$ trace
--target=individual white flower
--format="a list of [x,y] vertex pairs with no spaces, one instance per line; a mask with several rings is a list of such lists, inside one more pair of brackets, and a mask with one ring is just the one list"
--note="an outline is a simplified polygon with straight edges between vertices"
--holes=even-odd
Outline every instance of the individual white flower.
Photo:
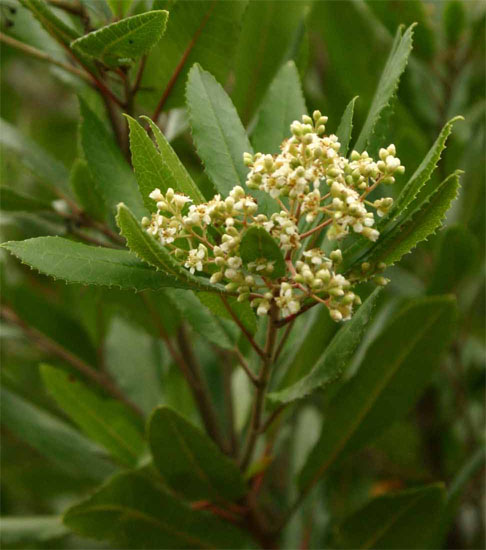
[[197,249],[190,249],[187,258],[184,264],[184,267],[188,268],[192,275],[197,271],[203,271],[203,262],[207,256],[207,249],[201,242]]

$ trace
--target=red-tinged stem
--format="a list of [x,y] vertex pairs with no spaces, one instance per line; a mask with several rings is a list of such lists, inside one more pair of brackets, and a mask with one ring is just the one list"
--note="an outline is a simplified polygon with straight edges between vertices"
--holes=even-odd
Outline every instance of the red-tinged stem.
[[322,229],[332,223],[333,219],[328,219],[312,229],[300,235],[301,239],[305,238]]
[[216,1],[214,1],[205,15],[202,20],[191,41],[184,52],[172,75],[152,116],[152,120],[156,123],[165,105],[187,60],[206,24],[216,5]]

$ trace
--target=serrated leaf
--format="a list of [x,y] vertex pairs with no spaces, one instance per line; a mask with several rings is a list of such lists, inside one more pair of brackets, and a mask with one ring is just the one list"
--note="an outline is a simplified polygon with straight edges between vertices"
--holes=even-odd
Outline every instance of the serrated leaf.
[[383,330],[367,350],[356,375],[340,389],[333,399],[326,414],[320,438],[311,452],[299,477],[299,485],[303,491],[307,491],[335,462],[346,454],[355,451],[376,437],[408,411],[426,386],[442,352],[446,349],[453,335],[455,316],[454,300],[450,297],[431,297],[410,302]]
[[3,186],[0,189],[0,209],[4,211],[17,212],[29,212],[52,211],[52,204],[48,202],[19,192],[9,187]]
[[416,24],[412,24],[402,35],[402,28],[398,30],[390,53],[383,71],[365,122],[355,145],[354,149],[360,152],[365,149],[372,134],[375,126],[383,110],[388,104],[397,89],[400,78],[407,64],[412,48],[413,29]]
[[172,286],[176,287],[189,288],[201,290],[208,290],[214,292],[224,292],[223,287],[211,284],[207,279],[193,275],[173,258],[165,247],[151,235],[144,231],[140,224],[129,209],[123,204],[119,204],[116,220],[122,234],[125,239],[130,250],[139,258],[174,278],[178,282]]
[[455,117],[445,124],[435,142],[424,158],[421,163],[402,190],[386,218],[380,223],[380,227],[384,225],[398,216],[403,215],[406,209],[411,206],[419,193],[423,192],[423,188],[430,179],[432,174],[436,168],[448,138],[452,131],[453,124],[459,120],[463,120],[462,116]]
[[200,0],[196,1],[186,0],[170,6],[170,14],[166,33],[149,55],[147,59],[139,97],[150,110],[154,109],[164,94],[168,94],[164,108],[181,107],[184,103],[184,88],[189,69],[196,61],[212,73],[220,82],[225,82],[229,71],[233,66],[233,54],[237,45],[241,18],[246,7],[247,1],[234,1]]
[[[257,329],[257,320],[254,312],[248,301],[238,302],[236,297],[228,296],[227,300],[230,307],[246,329],[253,335]],[[220,295],[202,291],[195,294],[201,302],[216,315],[228,320],[233,320],[233,318],[225,306]]]
[[372,313],[381,289],[377,288],[366,300],[353,316],[351,320],[345,323],[335,336],[310,372],[296,383],[279,391],[268,394],[267,399],[273,403],[288,403],[307,396],[317,389],[321,389],[340,377],[350,361],[354,353],[361,342],[365,331],[371,319]]
[[110,66],[117,66],[127,59],[136,59],[147,53],[160,39],[164,33],[168,16],[168,12],[164,10],[154,10],[123,19],[85,35],[70,43],[73,49],[100,60]]
[[299,33],[302,22],[307,9],[307,2],[291,2],[267,1],[263,2],[252,0],[249,4],[245,14],[234,65],[235,75],[235,84],[232,96],[239,113],[245,124],[249,121],[260,104],[261,100],[281,65],[287,59],[287,53],[294,43],[295,35]]
[[248,263],[263,259],[273,263],[273,270],[269,275],[270,278],[275,279],[283,276],[286,270],[285,261],[281,250],[276,242],[263,227],[252,227],[245,231],[240,244],[240,255],[244,263]]
[[176,492],[191,500],[198,500],[207,499],[212,501],[225,500],[237,500],[245,494],[245,483],[236,463],[222,453],[213,442],[199,429],[194,426],[179,414],[167,407],[160,407],[153,412],[148,428],[149,442],[153,457],[154,464],[167,484]]
[[104,451],[65,422],[51,413],[41,409],[3,387],[0,391],[0,408],[2,424],[17,437],[51,460],[62,470],[67,470],[70,474],[96,480],[102,480],[113,472],[113,468],[108,461],[103,458]]
[[44,183],[60,188],[64,191],[69,192],[68,184],[69,174],[64,165],[38,146],[34,141],[18,132],[18,130],[3,119],[0,118],[0,144],[10,151],[18,155],[22,162],[34,175]]
[[62,524],[62,518],[59,516],[21,516],[17,517],[3,516],[0,522],[0,542],[3,548],[12,547],[19,547],[19,545],[29,545],[43,543],[56,539],[69,534],[68,528]]
[[108,541],[120,548],[139,549],[141,533],[143,533],[144,548],[153,549],[192,548],[196,549],[239,548],[245,545],[246,537],[241,531],[228,523],[224,523],[208,513],[193,510],[147,479],[135,473],[124,473],[113,478],[96,493],[85,501],[70,508],[64,516],[64,523],[78,534],[99,540]]
[[403,548],[420,550],[429,547],[430,540],[441,514],[445,498],[445,492],[443,484],[436,484],[381,496],[374,499],[347,519],[338,527],[337,536],[337,547],[347,549],[367,549],[398,550]]
[[80,97],[80,107],[82,119],[81,130],[81,141],[88,166],[109,211],[114,213],[116,206],[122,201],[140,218],[146,213],[134,174],[126,160],[103,124]]
[[338,128],[336,134],[341,145],[339,152],[341,156],[347,156],[348,149],[352,134],[353,125],[354,105],[359,96],[355,96],[348,104],[343,114]]
[[132,157],[132,161],[140,192],[146,208],[150,211],[156,211],[156,202],[149,198],[149,194],[157,187],[164,193],[170,188],[188,195],[197,203],[203,202],[204,198],[158,127],[149,119],[144,117],[150,123],[158,144],[159,150],[139,123],[127,115],[130,132],[130,146]]
[[70,184],[79,203],[83,210],[95,220],[102,221],[105,219],[106,211],[103,198],[96,186],[86,162],[81,159],[76,159],[72,167],[70,177]]
[[382,262],[389,266],[400,260],[402,256],[408,253],[422,241],[426,239],[440,227],[447,211],[456,197],[459,189],[459,179],[461,172],[457,171],[449,176],[437,187],[429,201],[419,207],[414,211],[410,212],[404,221],[396,226],[380,238],[376,244],[359,262],[368,262],[374,265]]
[[307,109],[303,95],[299,74],[293,61],[288,61],[278,72],[272,82],[263,100],[259,111],[257,124],[251,138],[255,150],[267,153],[278,153],[280,144],[290,135],[290,124],[295,120],[300,120],[303,114],[307,114]]
[[[243,153],[253,151],[237,112],[231,100],[225,91],[212,75],[196,64],[190,70],[187,83],[186,94],[189,117],[194,140],[198,154],[204,163],[206,171],[219,193],[226,197],[234,186],[240,185],[245,188],[246,176],[248,170],[243,161]],[[268,195],[258,191],[249,191],[257,198],[261,210],[268,212],[274,202]]]
[[134,467],[143,453],[145,445],[139,425],[132,412],[121,403],[113,400],[100,397],[84,384],[65,371],[46,365],[41,365],[41,372],[44,383],[47,389],[62,410],[75,422],[86,435],[107,449],[115,460],[128,467]]
[[59,237],[41,237],[20,241],[11,241],[0,245],[8,250],[23,262],[42,274],[63,280],[68,283],[78,283],[88,285],[98,285],[139,291],[146,290],[157,290],[170,286],[176,287],[181,284],[172,277],[156,271],[137,259],[134,255],[127,251],[90,246]]

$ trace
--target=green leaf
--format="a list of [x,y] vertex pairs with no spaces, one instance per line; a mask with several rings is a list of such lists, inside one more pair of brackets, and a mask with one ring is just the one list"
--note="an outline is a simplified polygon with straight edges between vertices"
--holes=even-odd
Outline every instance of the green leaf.
[[479,256],[477,238],[465,227],[457,225],[449,228],[443,232],[436,262],[435,262],[428,290],[428,294],[438,294],[450,292],[456,292],[458,288],[471,273],[477,265],[477,260]]
[[273,270],[268,277],[275,279],[283,276],[286,270],[285,261],[281,250],[276,242],[263,227],[250,227],[244,234],[241,240],[240,247],[240,254],[243,262],[248,263],[261,259],[273,262]]
[[167,8],[170,12],[166,33],[148,56],[140,90],[138,96],[151,112],[163,97],[167,98],[164,105],[165,109],[184,106],[184,89],[188,71],[196,61],[212,73],[220,82],[225,82],[229,71],[233,66],[233,57],[238,41],[241,17],[247,5],[246,1],[219,2],[215,0],[201,0],[197,1],[185,0]]
[[124,17],[131,7],[134,0],[106,0],[111,10],[114,15],[120,17]]
[[344,454],[358,449],[381,433],[409,410],[427,384],[434,369],[452,337],[455,318],[455,307],[453,297],[431,297],[410,302],[384,329],[368,349],[355,376],[341,388],[332,401],[326,414],[320,438],[310,454],[299,478],[299,485],[305,492]]
[[363,151],[366,147],[376,124],[381,115],[382,111],[386,108],[398,87],[399,80],[406,67],[412,48],[412,42],[414,23],[402,34],[402,27],[398,30],[390,53],[383,71],[365,122],[355,145],[354,149],[358,151]]
[[81,130],[81,141],[88,166],[109,211],[113,213],[119,202],[125,202],[136,215],[141,218],[146,212],[133,172],[116,144],[102,123],[84,101],[80,97],[80,106],[82,119]]
[[3,426],[7,428],[17,437],[25,442],[47,458],[55,462],[60,469],[67,471],[72,475],[97,480],[105,478],[113,472],[113,467],[103,457],[104,451],[91,441],[87,439],[66,422],[30,403],[3,387],[0,391],[0,404],[1,419]]
[[176,287],[181,284],[175,279],[156,271],[137,259],[134,255],[127,251],[90,246],[59,237],[40,237],[21,241],[10,241],[1,245],[25,263],[42,274],[63,280],[68,283],[77,283],[89,285],[98,285],[139,291],[146,290],[157,290],[170,286]]
[[134,467],[137,463],[144,450],[144,441],[140,428],[131,411],[126,408],[122,403],[109,399],[101,398],[83,383],[73,377],[68,373],[47,365],[41,365],[41,372],[44,384],[57,403],[64,411],[81,429],[89,437],[107,449],[115,459],[125,466]]
[[69,528],[83,536],[110,542],[119,548],[139,549],[143,532],[143,548],[154,549],[192,548],[196,549],[241,548],[245,543],[245,535],[236,528],[217,519],[211,514],[193,510],[142,476],[132,473],[117,475],[91,497],[68,510],[64,517],[64,522]]
[[52,204],[48,202],[19,192],[9,187],[1,186],[0,189],[0,209],[4,211],[19,212],[29,212],[52,211]]
[[338,529],[337,538],[338,548],[355,549],[417,549],[429,548],[430,538],[439,519],[443,508],[445,493],[444,487],[441,483],[403,491],[398,493],[386,494],[374,499],[347,519]]
[[71,169],[70,184],[79,203],[84,211],[90,216],[96,220],[101,221],[105,220],[106,211],[103,198],[96,186],[86,162],[81,159],[76,159]]
[[358,96],[355,96],[348,104],[343,114],[338,128],[336,132],[338,139],[341,144],[340,151],[339,150],[340,155],[345,157],[347,154],[352,134],[353,124],[354,106]]
[[460,0],[448,0],[443,8],[442,14],[444,30],[447,42],[451,46],[455,46],[464,31],[467,17],[466,12],[466,7]]
[[150,123],[158,145],[159,150],[139,123],[127,115],[130,132],[130,145],[132,157],[132,162],[135,172],[140,192],[146,208],[150,211],[156,211],[156,203],[148,196],[156,187],[165,193],[169,187],[188,195],[197,203],[204,202],[204,197],[191,178],[161,131],[150,119],[143,117]]
[[79,37],[79,33],[65,23],[55,15],[44,0],[20,0],[23,6],[32,12],[35,17],[48,32],[60,42],[69,47],[70,42]]
[[257,124],[252,135],[252,142],[255,150],[268,153],[278,153],[280,145],[290,134],[290,124],[295,120],[300,120],[303,114],[308,113],[303,95],[299,74],[293,61],[288,61],[277,73],[264,97],[259,111]]
[[[257,329],[257,320],[254,312],[248,301],[242,302],[238,302],[236,297],[228,296],[227,299],[229,305],[237,317],[246,329],[253,335]],[[225,319],[233,320],[233,318],[225,306],[220,295],[202,291],[204,292],[197,292],[196,295],[201,302],[216,315]]]
[[389,213],[380,224],[380,227],[384,225],[391,220],[403,215],[404,211],[413,205],[416,198],[419,193],[430,193],[434,191],[436,187],[426,186],[436,168],[448,138],[452,131],[453,124],[459,120],[464,120],[459,116],[448,121],[444,126],[435,142],[416,170],[402,190]]
[[115,317],[108,330],[104,344],[106,367],[122,392],[133,402],[137,404],[145,413],[149,414],[153,408],[162,402],[162,396],[160,376],[158,365],[159,356],[156,352],[156,341],[145,332],[133,326],[119,317]]
[[0,118],[0,144],[20,158],[23,164],[41,181],[68,192],[69,188],[67,183],[70,175],[64,165],[38,146],[35,142],[18,132],[16,128],[4,120]]
[[281,2],[276,0],[263,2],[251,0],[246,11],[235,61],[234,65],[235,73],[235,85],[233,93],[234,102],[242,119],[246,124],[257,109],[267,89],[281,65],[286,60],[288,50],[293,46],[295,36],[300,30],[301,24],[307,9],[307,2]]
[[296,383],[277,392],[272,393],[267,396],[272,403],[288,403],[306,397],[314,391],[326,386],[341,376],[362,340],[364,334],[370,322],[373,310],[380,291],[379,287],[374,291],[353,316],[351,320],[345,323],[335,336],[310,372]]
[[154,10],[123,19],[85,35],[72,42],[71,46],[74,50],[103,61],[106,65],[113,66],[121,64],[127,59],[136,59],[147,53],[160,39],[164,33],[168,16],[168,12],[164,10]]
[[175,287],[188,288],[218,292],[224,292],[224,287],[212,284],[206,279],[193,275],[173,258],[165,247],[151,235],[144,231],[139,222],[124,204],[118,204],[118,211],[116,219],[122,235],[124,236],[131,251],[142,260],[171,276],[177,281],[173,286]]
[[247,169],[243,161],[243,153],[253,151],[244,128],[230,99],[222,87],[211,74],[195,64],[189,72],[186,91],[187,103],[194,141],[199,155],[203,161],[208,175],[216,186],[216,190],[226,197],[235,185],[245,185]]
[[359,262],[367,261],[373,265],[383,262],[387,265],[391,265],[400,260],[402,256],[408,253],[422,241],[426,239],[440,227],[445,216],[453,201],[457,196],[459,185],[459,179],[461,172],[457,171],[449,176],[441,183],[437,187],[429,201],[419,207],[408,215],[404,221],[396,226],[380,238],[373,248]]
[[62,518],[59,516],[25,516],[15,517],[3,516],[0,522],[0,542],[3,548],[12,547],[19,547],[20,544],[27,545],[36,544],[53,540],[69,534],[69,530],[62,523]]
[[177,493],[181,494],[190,500],[200,500],[207,499],[212,501],[225,500],[237,500],[245,494],[245,484],[241,474],[235,462],[223,455],[214,443],[199,429],[194,426],[179,414],[167,407],[161,407],[155,410],[148,426],[149,441],[155,465],[166,483]]
[[235,327],[225,320],[215,317],[208,308],[204,306],[193,293],[183,290],[172,289],[166,293],[173,299],[175,308],[180,312],[182,317],[205,339],[222,348],[229,349],[234,349],[239,333],[234,330]]

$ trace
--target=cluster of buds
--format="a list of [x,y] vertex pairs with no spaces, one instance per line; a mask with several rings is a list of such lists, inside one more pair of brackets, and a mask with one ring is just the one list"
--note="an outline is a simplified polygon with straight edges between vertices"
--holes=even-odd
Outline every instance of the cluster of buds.
[[[170,189],[164,194],[157,188],[149,196],[156,202],[157,210],[150,218],[143,218],[142,223],[146,230],[168,248],[177,260],[192,273],[206,274],[214,284],[224,284],[227,291],[237,296],[240,301],[248,300],[259,315],[266,315],[272,307],[277,307],[284,318],[298,314],[305,304],[320,302],[325,303],[335,321],[350,319],[355,305],[360,305],[360,298],[352,291],[360,277],[347,278],[338,270],[343,254],[338,247],[327,256],[317,245],[321,232],[331,241],[341,240],[352,231],[375,242],[380,235],[375,226],[375,211],[378,216],[384,216],[393,204],[392,198],[380,198],[371,203],[366,197],[381,183],[393,184],[396,176],[404,171],[393,145],[379,151],[379,161],[375,161],[365,152],[352,152],[349,159],[339,154],[340,144],[336,135],[325,135],[327,119],[317,110],[312,117],[302,116],[302,122],[294,121],[290,128],[292,136],[283,142],[278,155],[244,153],[244,162],[249,168],[246,185],[249,190],[257,189],[270,195],[275,201],[275,211],[269,215],[258,212],[258,202],[240,186],[234,187],[226,199],[217,194],[207,203],[193,204],[189,197]],[[246,263],[240,255],[240,243],[250,227],[263,228],[277,243],[285,260],[286,272],[277,278],[273,277],[274,261],[262,257]],[[382,284],[387,281],[380,276],[375,282]],[[362,280],[367,278],[364,269]]]

